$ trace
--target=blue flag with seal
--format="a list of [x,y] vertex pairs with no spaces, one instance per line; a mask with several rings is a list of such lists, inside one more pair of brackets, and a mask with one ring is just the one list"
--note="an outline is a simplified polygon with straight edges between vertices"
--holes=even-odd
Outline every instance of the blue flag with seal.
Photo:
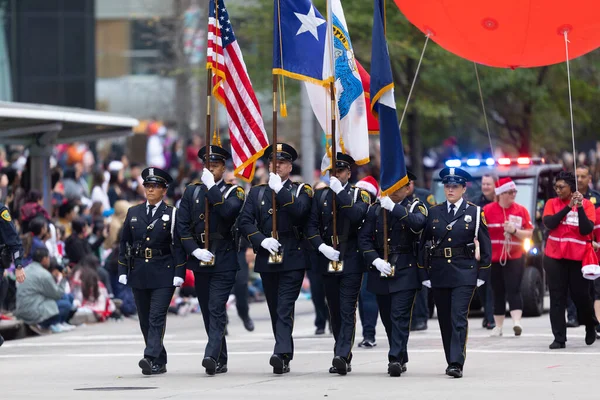
[[294,79],[306,81],[321,85],[326,85],[332,81],[330,59],[327,55],[327,21],[314,6],[310,0],[274,0],[273,74],[286,76]]
[[380,126],[380,163],[380,184],[382,196],[387,196],[409,183],[406,170],[404,151],[396,109],[394,94],[394,85],[387,43],[385,35],[384,21],[385,15],[382,0],[375,0],[375,8],[373,24],[372,42],[371,85],[370,89],[371,105],[371,112],[378,118]]

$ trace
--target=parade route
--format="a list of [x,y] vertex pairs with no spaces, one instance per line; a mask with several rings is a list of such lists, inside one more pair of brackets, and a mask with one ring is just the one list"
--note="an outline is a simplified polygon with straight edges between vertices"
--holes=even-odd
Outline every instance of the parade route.
[[200,315],[192,314],[186,317],[169,316],[165,341],[169,359],[167,375],[143,377],[136,365],[144,350],[137,322],[130,320],[80,327],[72,332],[6,342],[0,350],[1,398],[7,400],[31,398],[58,399],[179,399],[202,398],[237,399],[382,399],[402,397],[424,399],[551,399],[556,398],[597,399],[598,395],[593,389],[600,360],[600,344],[584,345],[584,327],[569,329],[567,349],[550,351],[547,346],[552,340],[547,313],[541,317],[523,319],[524,333],[519,339],[512,336],[512,329],[505,329],[505,337],[490,339],[488,331],[481,328],[481,318],[472,318],[468,346],[468,356],[463,380],[450,378],[443,373],[446,367],[437,320],[430,320],[428,331],[412,333],[410,338],[408,372],[397,378],[387,376],[387,346],[381,322],[377,330],[377,346],[372,349],[354,348],[353,371],[346,376],[331,375],[328,371],[332,357],[333,338],[329,335],[314,336],[312,305],[308,300],[298,300],[295,333],[296,356],[291,364],[291,373],[281,376],[273,375],[268,361],[272,351],[273,341],[265,303],[253,304],[251,310],[256,326],[255,332],[246,332],[234,309],[229,311],[230,319],[228,342],[229,354],[228,373],[211,377],[206,375],[201,365],[206,337]]

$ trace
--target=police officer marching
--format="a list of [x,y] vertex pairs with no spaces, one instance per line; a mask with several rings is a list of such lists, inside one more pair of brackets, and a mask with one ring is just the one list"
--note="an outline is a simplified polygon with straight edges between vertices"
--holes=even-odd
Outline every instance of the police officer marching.
[[[14,261],[15,269],[15,275],[17,283],[21,283],[25,281],[25,272],[22,265],[23,247],[17,231],[12,221],[12,218],[8,209],[4,204],[0,203],[0,287],[1,287],[4,270],[9,268]],[[4,338],[0,334],[0,347],[4,342]]]
[[[289,178],[292,168],[292,163],[297,157],[297,152],[293,147],[284,143],[277,143],[274,150],[272,145],[265,150],[265,156],[269,158],[275,150],[277,160],[275,172],[271,170],[268,185],[259,185],[252,188],[249,193],[238,222],[240,233],[246,237],[251,244],[256,254],[254,270],[260,273],[269,310],[275,340],[274,353],[269,360],[275,374],[282,374],[290,371],[289,363],[293,358],[294,347],[292,335],[295,305],[304,278],[306,266],[305,253],[302,245],[304,228],[310,212],[312,193],[312,188],[308,184],[290,182]],[[272,232],[273,213],[276,213],[276,232]],[[275,204],[271,203],[274,192],[276,197]]]
[[[177,227],[185,252],[189,255],[186,267],[194,272],[196,290],[208,339],[202,364],[207,374],[212,375],[227,372],[227,348],[225,333],[227,320],[226,311],[226,304],[235,282],[238,265],[236,244],[232,229],[244,203],[245,195],[244,191],[240,186],[224,183],[225,161],[231,158],[230,153],[221,147],[213,145],[210,148],[210,155],[207,161],[206,146],[200,149],[198,157],[203,160],[205,166],[201,178],[202,182],[187,186],[180,204]],[[209,216],[205,215],[205,200],[209,202]],[[209,230],[207,237],[205,230],[205,220],[208,216]],[[209,249],[205,245],[208,239]]]
[[[409,182],[388,196],[384,197],[370,208],[359,232],[359,244],[365,260],[370,267],[366,289],[376,295],[381,318],[386,330],[390,349],[388,355],[388,374],[395,377],[399,376],[405,371],[408,360],[407,345],[414,302],[426,276],[423,269],[418,268],[417,262],[418,242],[421,232],[426,224],[427,210],[425,205],[417,199],[409,198]],[[384,210],[388,211],[387,234],[387,244],[384,238]],[[388,246],[388,260],[384,259],[384,246]],[[408,178],[411,182],[415,178],[412,173],[408,173]]]
[[[351,156],[338,152],[334,175],[330,179],[330,187],[318,190],[313,198],[310,216],[307,226],[307,236],[313,247],[320,252],[317,267],[324,276],[325,292],[330,314],[330,324],[335,340],[333,361],[329,372],[344,375],[351,371],[352,350],[355,333],[357,303],[361,288],[364,264],[358,249],[358,239],[357,232],[370,205],[370,195],[366,191],[351,186],[348,182],[351,176],[351,166],[355,163]],[[333,237],[333,196],[336,200],[337,226],[337,238]],[[338,251],[331,245],[334,239],[339,243]]]
[[463,199],[467,182],[472,178],[467,172],[459,168],[444,168],[440,173],[444,187],[446,201],[430,208],[426,227],[422,239],[423,243],[430,241],[428,245],[422,245],[420,265],[426,267],[430,279],[423,282],[425,286],[431,287],[438,312],[438,317],[447,364],[446,375],[461,379],[466,355],[466,346],[468,331],[468,316],[470,303],[476,288],[488,280],[491,262],[491,243],[484,215],[481,208]]
[[144,356],[138,363],[144,375],[149,375],[166,373],[167,354],[163,342],[166,325],[166,316],[175,288],[183,283],[185,274],[185,254],[175,227],[177,212],[175,208],[166,204],[164,200],[168,185],[173,180],[168,173],[158,168],[147,168],[142,172],[143,184],[147,202],[131,207],[128,211],[121,233],[118,264],[120,283],[129,285],[132,289],[138,313],[140,327],[144,337],[145,345]]

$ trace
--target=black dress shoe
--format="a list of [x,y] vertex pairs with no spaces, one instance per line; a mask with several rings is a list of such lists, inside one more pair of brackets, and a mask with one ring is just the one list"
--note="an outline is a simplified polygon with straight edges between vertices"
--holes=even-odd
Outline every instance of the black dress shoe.
[[422,331],[427,330],[427,322],[423,322],[425,321],[421,322],[418,322],[412,325],[410,330],[413,331]]
[[226,373],[228,371],[227,364],[225,364],[217,363],[216,372],[216,374]]
[[406,363],[405,363],[401,365],[402,369],[401,367],[401,372],[404,373],[408,370],[407,369]]
[[388,365],[388,374],[393,377],[397,377],[401,376],[402,370],[402,364],[399,364],[401,363],[396,361],[394,362],[390,362]]
[[206,374],[211,375],[215,375],[217,367],[217,363],[215,359],[211,357],[205,357],[202,362],[202,365],[205,369]]
[[592,345],[596,340],[596,330],[594,326],[589,326],[591,327],[586,327],[586,332],[585,341],[586,345]]
[[167,372],[166,365],[164,364],[159,364],[153,363],[152,366],[151,374],[154,375],[163,374]]
[[336,370],[336,372],[340,375],[346,375],[348,371],[348,364],[344,358],[339,356],[335,356],[337,357],[334,357],[332,362],[333,366]]
[[254,331],[255,327],[253,321],[249,316],[248,318],[244,319],[243,318],[243,323],[246,330],[250,332]]
[[455,378],[462,378],[463,376],[462,370],[461,370],[459,366],[453,365],[451,365],[447,368],[446,373],[447,375],[452,377]]
[[487,328],[488,320],[484,318],[482,322],[482,326],[483,328]]
[[138,365],[141,369],[143,375],[151,375],[152,373],[152,362],[149,358],[144,358],[139,361]]
[[554,341],[549,345],[549,349],[562,349],[566,347],[566,344],[560,342]]
[[317,328],[315,332],[315,335],[321,335],[325,334],[325,328]]
[[[329,368],[329,373],[334,374],[338,373],[337,368],[333,366]],[[352,368],[350,364],[348,364],[347,370],[347,374],[348,373],[352,371]]]
[[577,320],[573,319],[569,319],[566,324],[567,328],[575,328],[580,326],[579,322]]
[[289,360],[284,359],[284,357],[278,354],[273,354],[270,359],[270,364],[273,368],[273,373],[278,375],[290,372],[289,361]]

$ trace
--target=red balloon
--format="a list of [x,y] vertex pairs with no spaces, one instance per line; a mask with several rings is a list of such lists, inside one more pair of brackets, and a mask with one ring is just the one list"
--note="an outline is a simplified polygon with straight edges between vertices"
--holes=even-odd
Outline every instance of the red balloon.
[[431,39],[447,50],[463,58],[488,66],[511,68],[534,67],[549,65],[566,61],[564,31],[568,31],[569,47],[569,59],[576,58],[600,47],[600,1],[594,0],[394,0],[407,19],[424,33],[431,33]]

